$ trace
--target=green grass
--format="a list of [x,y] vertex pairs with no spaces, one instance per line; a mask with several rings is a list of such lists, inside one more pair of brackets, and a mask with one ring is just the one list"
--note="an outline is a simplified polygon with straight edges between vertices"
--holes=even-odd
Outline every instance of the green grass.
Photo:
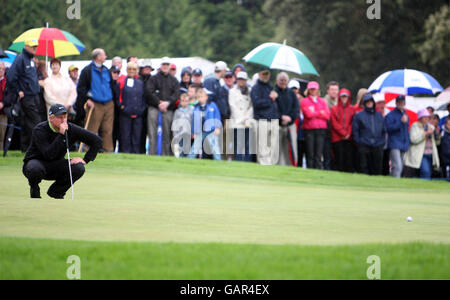
[[[382,263],[382,278],[450,278],[450,185],[445,182],[397,179],[280,167],[265,167],[254,164],[185,160],[127,155],[100,155],[96,161],[88,165],[86,175],[75,186],[75,200],[55,200],[49,198],[44,194],[50,183],[41,184],[43,200],[30,200],[26,180],[21,173],[21,154],[12,152],[6,159],[0,159],[0,279],[24,278],[31,279],[65,278],[66,260],[70,254],[80,255],[85,267],[83,279],[307,279],[315,278],[364,279],[368,265],[365,260],[370,255],[380,255]],[[408,215],[415,220],[411,223],[405,222]]]

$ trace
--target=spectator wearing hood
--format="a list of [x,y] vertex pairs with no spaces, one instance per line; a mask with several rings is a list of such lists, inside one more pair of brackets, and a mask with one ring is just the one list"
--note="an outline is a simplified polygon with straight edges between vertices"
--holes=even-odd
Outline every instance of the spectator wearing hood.
[[170,69],[170,61],[168,57],[164,57],[161,64],[160,71],[157,75],[151,77],[147,82],[145,89],[145,93],[148,106],[148,131],[150,143],[150,155],[157,155],[157,138],[158,120],[159,112],[162,113],[163,140],[162,151],[162,155],[167,156],[171,155],[171,127],[173,116],[173,112],[176,107],[176,103],[178,99],[179,91],[179,84],[177,79],[169,73]]
[[181,74],[180,91],[180,95],[183,94],[187,93],[190,85],[191,85],[192,81],[192,76],[191,72],[189,68],[186,67],[182,69]]
[[320,85],[316,82],[312,81],[308,83],[304,98],[301,103],[301,109],[304,115],[303,128],[305,136],[307,167],[313,169],[323,169],[323,164],[322,159],[324,148],[324,144],[326,137],[328,126],[327,122],[330,118],[330,112],[326,100],[320,97]]
[[400,178],[402,174],[404,162],[404,157],[410,146],[409,131],[409,118],[405,110],[405,96],[398,96],[396,99],[396,108],[388,114],[385,119],[385,124],[388,135],[388,148],[390,152],[389,155],[391,163],[391,174],[393,177]]
[[272,146],[267,145],[269,141],[271,145],[278,144],[278,136],[280,113],[277,102],[278,94],[274,91],[270,81],[271,74],[269,69],[266,67],[262,67],[259,73],[259,77],[256,83],[252,88],[250,96],[251,98],[254,111],[254,118],[258,123],[258,127],[267,128],[265,143],[262,137],[258,135],[258,162],[263,165],[273,165],[277,163],[279,151]]
[[437,171],[439,168],[439,158],[436,141],[438,138],[436,135],[434,126],[430,124],[430,118],[431,116],[427,109],[421,109],[418,114],[418,121],[411,126],[410,133],[410,141],[411,145],[407,153],[406,152],[405,166],[418,170],[420,174],[420,178],[431,180],[431,176],[433,171],[433,166]]
[[278,74],[274,91],[278,94],[277,102],[279,107],[281,117],[280,118],[280,130],[279,134],[280,152],[278,164],[281,165],[293,165],[290,161],[290,154],[292,154],[292,161],[294,166],[297,166],[297,129],[295,123],[295,121],[299,113],[299,105],[297,97],[294,91],[288,87],[289,77],[284,71]]
[[237,64],[233,67],[232,72],[234,77],[237,81],[237,75],[241,72],[246,72],[246,69],[244,65],[240,64]]
[[441,142],[441,149],[442,149],[441,153],[442,165],[443,177],[450,181],[450,117],[447,117],[443,128]]
[[356,114],[353,120],[352,125],[353,137],[358,147],[359,165],[361,172],[368,175],[382,175],[383,149],[386,142],[385,136],[386,132],[382,114],[376,111],[375,102],[372,94],[365,94],[362,99],[364,110]]
[[339,92],[339,96],[337,105],[331,108],[331,129],[333,150],[335,155],[336,167],[337,170],[343,172],[354,172],[354,163],[353,161],[354,157],[353,150],[354,150],[352,138],[352,122],[355,114],[355,110],[351,103],[351,94],[349,90],[345,89],[341,89]]

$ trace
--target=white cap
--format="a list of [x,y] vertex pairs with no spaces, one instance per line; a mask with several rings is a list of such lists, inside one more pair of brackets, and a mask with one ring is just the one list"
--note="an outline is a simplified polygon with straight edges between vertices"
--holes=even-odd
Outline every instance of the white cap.
[[217,61],[219,62],[216,62],[215,66],[215,70],[218,71],[222,71],[227,70],[227,65],[226,63],[222,61]]
[[293,89],[292,88],[300,89],[300,83],[296,80],[291,80],[288,85],[288,89],[289,88]]
[[241,79],[248,80],[248,76],[246,72],[241,71],[241,72],[238,73],[236,77],[237,79]]
[[161,61],[161,65],[166,64],[171,64],[170,59],[169,57],[163,57]]
[[140,59],[138,63],[139,67],[143,68],[148,67],[152,68],[153,70],[152,63],[151,59]]

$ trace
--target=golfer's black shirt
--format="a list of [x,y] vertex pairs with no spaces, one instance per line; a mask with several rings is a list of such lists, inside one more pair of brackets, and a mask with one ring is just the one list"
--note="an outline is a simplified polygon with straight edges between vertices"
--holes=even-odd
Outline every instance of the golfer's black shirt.
[[[64,158],[67,152],[65,136],[59,133],[55,133],[50,127],[48,121],[40,123],[33,129],[32,140],[24,159],[24,163],[34,159],[46,161],[50,162],[59,160]],[[89,151],[85,154],[84,161],[88,163],[96,158],[98,152],[102,146],[102,139],[98,136],[78,126],[68,122],[68,128],[69,148],[77,141],[80,141],[89,146]]]

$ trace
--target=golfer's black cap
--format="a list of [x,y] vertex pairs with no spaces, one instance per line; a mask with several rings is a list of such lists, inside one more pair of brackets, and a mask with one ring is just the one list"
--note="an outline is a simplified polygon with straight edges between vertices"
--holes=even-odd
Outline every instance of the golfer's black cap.
[[59,116],[65,114],[67,114],[67,111],[64,105],[58,104],[54,104],[56,105],[51,106],[49,112],[49,116]]

